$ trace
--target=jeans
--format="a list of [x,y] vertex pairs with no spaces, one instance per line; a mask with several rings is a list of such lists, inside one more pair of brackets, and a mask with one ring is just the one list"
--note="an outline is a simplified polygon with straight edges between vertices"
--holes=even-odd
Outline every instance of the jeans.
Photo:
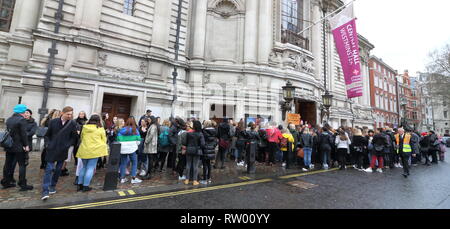
[[144,143],[145,139],[142,139],[138,149],[138,168],[143,170],[147,170],[147,156],[148,155],[144,154]]
[[82,159],[83,168],[79,171],[78,184],[81,185],[81,184],[84,186],[89,186],[90,183],[94,174],[95,169],[99,158],[95,158],[93,159]]
[[168,152],[159,152],[158,155],[159,153],[158,158],[158,163],[160,164],[159,167],[160,165],[160,170],[162,170],[166,162],[166,157],[167,159]]
[[211,160],[206,158],[204,158],[202,159],[203,169],[203,180],[206,180],[211,179]]
[[374,169],[375,168],[375,164],[377,160],[378,162],[378,168],[382,169],[383,167],[384,161],[383,156],[378,156],[374,154],[373,153],[371,160],[370,168]]
[[128,164],[128,161],[130,158],[131,162],[131,167],[132,167],[131,171],[131,175],[132,177],[136,177],[137,173],[137,155],[135,151],[134,153],[130,154],[123,154],[121,155],[120,166],[120,177],[121,179],[125,178],[126,174],[126,168]]
[[331,151],[322,151],[323,160],[322,162],[324,166],[327,165],[327,166],[329,165],[329,161],[331,157],[331,155],[330,157]]
[[17,162],[19,165],[19,186],[28,184],[26,183],[26,162],[27,153],[23,152],[18,153],[10,152],[6,152],[6,156],[5,161],[3,172],[3,177],[2,184],[8,184],[12,182],[15,168]]
[[220,146],[219,147],[218,153],[216,157],[216,162],[215,166],[218,167],[219,163],[218,163],[220,159],[221,164],[220,168],[223,168],[224,166],[225,158],[225,154],[228,152],[229,148],[224,148]]
[[307,168],[310,168],[311,163],[312,149],[312,148],[305,147],[303,150],[304,152],[304,163]]
[[338,148],[337,152],[338,154],[338,159],[340,166],[341,169],[345,169],[346,167],[346,156],[348,152],[348,149],[346,148]]
[[[186,180],[190,180],[197,181],[198,179],[198,171],[200,159],[200,156],[196,155],[187,155],[186,158],[187,161],[186,166]],[[190,175],[192,174],[192,176]],[[191,172],[192,170],[192,173]]]
[[61,169],[64,163],[64,161],[58,161],[55,166],[55,162],[47,162],[43,183],[43,192],[44,194],[48,194],[49,192],[49,187],[51,187],[55,188],[57,184],[59,177],[61,173]]
[[147,175],[151,173],[153,169],[156,169],[155,165],[158,161],[157,158],[157,154],[145,154],[145,155],[147,158],[147,163],[148,161],[147,166],[148,170],[147,171]]
[[401,159],[404,172],[404,174],[408,174],[409,176],[409,165],[408,160],[409,162],[410,155],[407,153],[402,152],[401,154],[400,152],[400,159]]
[[178,162],[176,168],[176,170],[180,177],[184,176],[183,175],[184,170],[186,166],[186,155],[179,154],[178,157]]

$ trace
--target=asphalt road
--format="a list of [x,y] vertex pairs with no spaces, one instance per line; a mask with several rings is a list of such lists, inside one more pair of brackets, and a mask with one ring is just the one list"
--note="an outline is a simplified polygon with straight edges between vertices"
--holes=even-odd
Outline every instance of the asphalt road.
[[[402,176],[402,169],[385,170],[383,174],[375,173],[371,174],[350,169],[343,171],[332,171],[324,173],[314,174],[286,179],[276,178],[269,180],[262,180],[261,183],[243,185],[236,187],[218,187],[203,191],[191,193],[175,192],[157,195],[153,194],[142,195],[138,197],[144,199],[139,201],[130,201],[134,199],[118,199],[123,202],[96,207],[95,204],[90,206],[99,209],[356,209],[450,209],[450,163],[442,162],[437,165],[429,166],[420,165],[411,169],[411,176],[406,179]],[[292,186],[291,182],[301,182],[302,187]]]

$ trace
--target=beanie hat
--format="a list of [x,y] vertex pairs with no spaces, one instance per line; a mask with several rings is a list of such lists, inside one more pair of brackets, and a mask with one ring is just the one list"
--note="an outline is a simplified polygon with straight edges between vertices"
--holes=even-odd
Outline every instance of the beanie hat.
[[14,113],[22,114],[25,113],[26,109],[27,111],[27,106],[22,104],[19,104],[15,106],[14,109]]

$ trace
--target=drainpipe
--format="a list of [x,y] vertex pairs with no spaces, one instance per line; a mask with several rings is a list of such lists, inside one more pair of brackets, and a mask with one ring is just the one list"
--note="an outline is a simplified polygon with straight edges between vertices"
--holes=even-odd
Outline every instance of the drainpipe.
[[[52,43],[51,48],[48,49],[48,53],[50,54],[48,63],[47,67],[47,71],[45,75],[46,77],[43,83],[44,88],[44,92],[42,105],[40,109],[39,110],[40,117],[40,121],[43,119],[48,112],[48,110],[47,106],[49,90],[52,85],[51,81],[51,77],[53,68],[55,61],[55,57],[58,53],[58,50],[56,48],[57,43],[56,39],[52,39]],[[55,23],[55,27],[54,32],[55,34],[59,34],[60,26],[63,19],[63,14],[62,12],[64,4],[64,0],[59,0],[58,4],[58,8],[57,11],[54,16],[56,20]]]
[[178,12],[176,24],[177,24],[176,35],[176,39],[174,48],[175,50],[175,59],[174,70],[172,74],[173,78],[173,89],[174,91],[172,104],[171,115],[171,119],[172,119],[176,118],[174,117],[175,103],[178,97],[177,92],[177,78],[178,74],[176,65],[179,57],[179,46],[181,23],[182,6],[183,0],[179,0],[178,7]]

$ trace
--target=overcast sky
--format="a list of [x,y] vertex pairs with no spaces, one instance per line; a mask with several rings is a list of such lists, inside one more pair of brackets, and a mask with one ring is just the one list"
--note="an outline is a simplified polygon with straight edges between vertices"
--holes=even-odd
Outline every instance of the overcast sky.
[[[357,18],[357,32],[367,38],[375,47],[371,54],[383,59],[383,61],[401,73],[407,68],[409,71],[410,75],[415,75],[416,71],[425,71],[425,66],[428,61],[428,53],[433,50],[450,43],[450,0],[356,0],[354,4],[354,11]],[[351,0],[344,0],[345,3]]]

